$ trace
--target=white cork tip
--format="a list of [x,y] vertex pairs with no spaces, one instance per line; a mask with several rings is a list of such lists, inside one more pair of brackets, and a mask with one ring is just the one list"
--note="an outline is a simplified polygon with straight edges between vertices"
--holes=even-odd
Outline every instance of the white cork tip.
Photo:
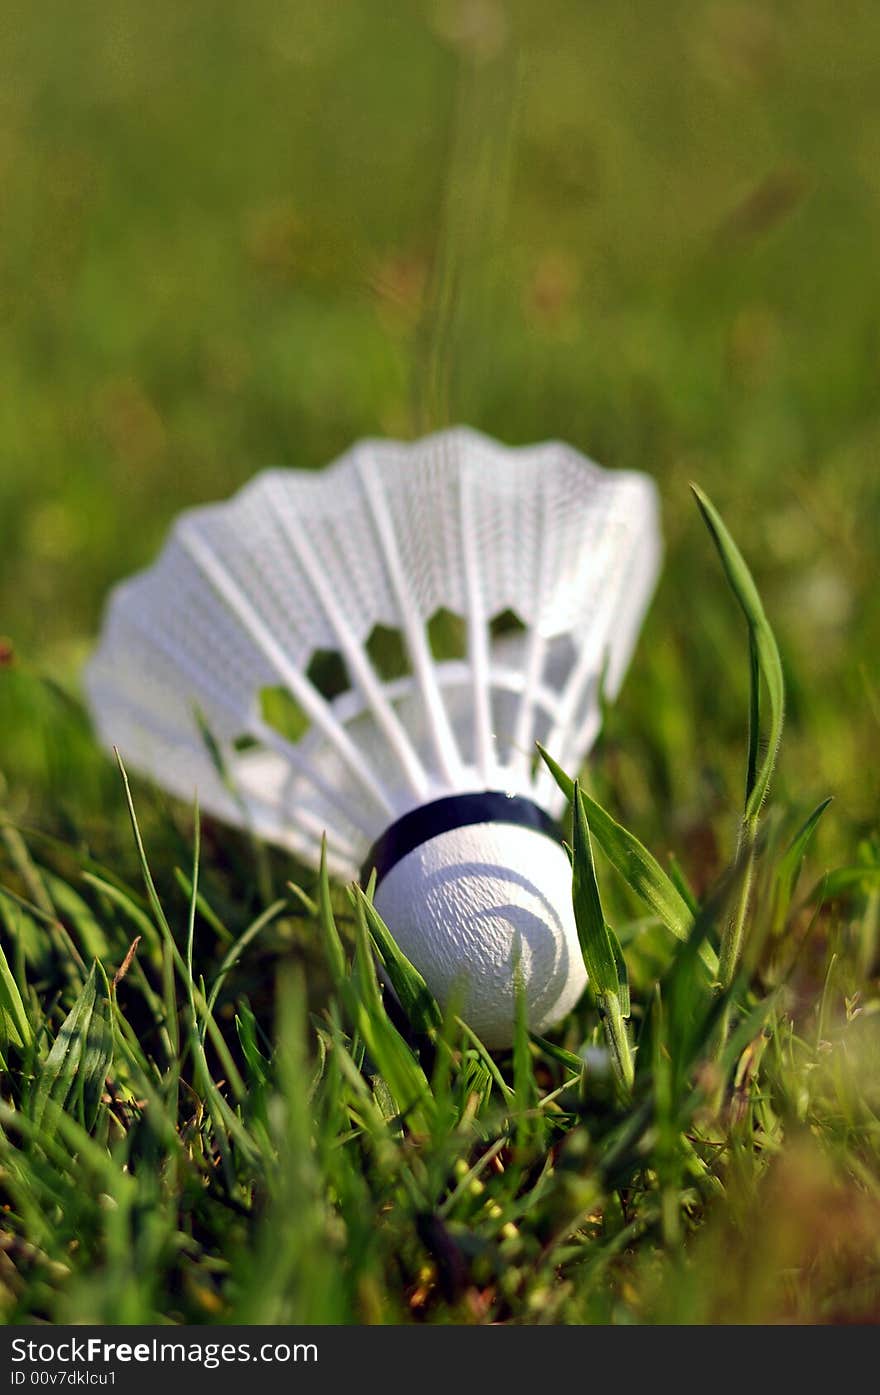
[[422,974],[441,1005],[451,1001],[488,1048],[498,1049],[511,1045],[514,1031],[516,961],[520,962],[529,1028],[540,1034],[562,1019],[582,995],[587,979],[578,940],[571,898],[571,871],[564,849],[547,835],[515,824],[483,823],[445,831],[414,849],[392,868],[377,887],[374,904],[406,955]]

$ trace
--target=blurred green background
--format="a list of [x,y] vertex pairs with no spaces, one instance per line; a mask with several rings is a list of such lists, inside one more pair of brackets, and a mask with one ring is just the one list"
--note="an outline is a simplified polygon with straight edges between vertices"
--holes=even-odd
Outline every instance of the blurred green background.
[[740,800],[748,676],[744,634],[686,486],[694,478],[712,494],[751,563],[779,637],[789,680],[789,724],[779,779],[787,801],[805,810],[830,791],[839,798],[821,838],[828,860],[853,847],[877,814],[879,746],[877,546],[880,532],[880,30],[872,3],[608,3],[459,0],[342,3],[84,0],[79,5],[6,3],[0,22],[0,744],[1,796],[16,819],[50,828],[98,827],[109,803],[121,814],[116,778],[69,701],[110,584],[152,558],[172,517],[187,504],[224,496],[268,463],[319,467],[361,434],[410,435],[462,420],[512,443],[562,436],[606,465],[648,469],[661,483],[668,543],[667,570],[609,740],[619,807],[641,834],[686,849],[689,832],[731,818]]

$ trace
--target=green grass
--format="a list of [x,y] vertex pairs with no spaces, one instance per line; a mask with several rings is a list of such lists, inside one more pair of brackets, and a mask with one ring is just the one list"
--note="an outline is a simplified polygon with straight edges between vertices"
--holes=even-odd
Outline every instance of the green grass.
[[[124,2],[68,16],[19,7],[0,46],[4,236],[0,250],[0,885],[3,1147],[0,1159],[0,1310],[7,1321],[847,1321],[880,1315],[878,1008],[880,689],[876,545],[880,507],[876,229],[880,206],[873,8],[856,0],[841,15],[818,3],[638,6],[407,4],[154,6]],[[667,568],[627,682],[582,779],[576,845],[582,942],[598,989],[553,1036],[491,1059],[457,1022],[442,1024],[418,980],[395,966],[418,1031],[386,1015],[372,970],[371,941],[391,971],[395,949],[365,904],[132,779],[134,806],[153,881],[145,881],[119,771],[98,752],[77,692],[108,585],[149,560],[180,507],[226,494],[268,462],[318,466],[360,434],[411,434],[463,419],[512,443],[560,435],[608,465],[650,469],[662,487]],[[694,478],[710,495],[750,563],[759,603],[729,548],[721,568],[686,485]],[[773,634],[786,680],[786,726],[776,766],[780,685]],[[701,500],[715,542],[727,541],[717,515]]]
[[[1,1288],[7,1321],[496,1322],[863,1320],[876,1316],[880,1279],[876,1221],[880,1212],[880,1086],[872,1074],[877,998],[862,999],[864,971],[873,959],[880,897],[877,857],[804,895],[799,873],[827,801],[791,837],[764,807],[781,734],[782,682],[777,646],[745,563],[709,499],[698,499],[748,624],[753,658],[745,806],[737,855],[700,905],[679,870],[677,885],[648,851],[546,756],[573,805],[573,904],[590,983],[588,1000],[551,1041],[531,1037],[520,1015],[513,1050],[496,1060],[452,1011],[444,1015],[362,891],[334,899],[325,867],[309,890],[291,885],[243,929],[227,925],[229,908],[202,879],[200,819],[195,812],[191,858],[175,872],[187,904],[169,919],[152,874],[124,766],[119,765],[142,881],[133,887],[79,849],[54,850],[77,864],[82,890],[35,858],[12,823],[4,828],[14,881],[0,895],[13,961],[0,960],[5,1090],[0,1176],[7,1221]],[[650,915],[619,925],[625,948],[607,921],[591,848],[590,815],[596,839]],[[277,949],[304,934],[324,952],[327,987],[311,1015],[303,972]],[[717,1253],[751,1235],[734,1285]],[[803,959],[819,942],[824,981],[817,993]],[[260,936],[269,983],[247,988]],[[376,972],[379,960],[401,1006],[390,1015]],[[829,893],[848,907],[845,929],[828,909]],[[762,735],[763,691],[769,693],[769,737]]]

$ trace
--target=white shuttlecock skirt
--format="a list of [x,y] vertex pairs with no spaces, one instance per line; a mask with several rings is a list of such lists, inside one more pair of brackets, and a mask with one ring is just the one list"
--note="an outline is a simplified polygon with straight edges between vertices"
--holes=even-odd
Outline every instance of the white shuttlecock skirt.
[[[183,513],[153,567],[115,588],[85,684],[100,737],[127,760],[188,801],[197,791],[202,808],[316,863],[325,833],[331,869],[354,878],[378,836],[408,812],[454,793],[494,790],[527,797],[556,817],[563,799],[533,753],[539,739],[565,767],[578,768],[600,728],[600,684],[611,698],[620,685],[658,574],[661,551],[656,488],[646,475],[603,470],[560,442],[510,449],[468,429],[453,429],[412,444],[365,440],[321,473],[274,469],[259,475],[230,501]],[[403,948],[441,999],[464,979],[471,1022],[498,1046],[511,1038],[514,963],[518,954],[533,1028],[541,1030],[566,1012],[585,983],[570,908],[570,876],[564,852],[542,833],[503,825],[478,837],[473,827],[445,833],[392,868],[378,887],[376,903]],[[434,642],[436,621],[445,617],[458,636],[458,647],[445,651]],[[278,694],[288,700],[297,720],[278,719]],[[398,658],[393,672],[382,667],[382,651],[390,643]],[[337,674],[332,690],[320,680],[322,662]]]

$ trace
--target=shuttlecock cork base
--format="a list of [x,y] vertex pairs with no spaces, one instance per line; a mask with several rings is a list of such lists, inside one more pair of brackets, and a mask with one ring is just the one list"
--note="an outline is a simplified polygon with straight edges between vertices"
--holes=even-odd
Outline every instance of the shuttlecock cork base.
[[364,885],[375,871],[374,903],[406,955],[416,964],[434,995],[441,1003],[454,1002],[486,1045],[498,1049],[511,1044],[517,975],[522,985],[530,1027],[541,1033],[570,1011],[587,984],[570,899],[570,870],[556,822],[529,798],[488,791],[444,798],[414,810],[392,825],[372,847],[361,872]]
[[472,430],[455,428],[414,443],[364,440],[321,473],[276,468],[262,473],[230,500],[181,514],[155,564],[115,589],[85,685],[103,743],[187,801],[198,791],[201,807],[317,865],[324,833],[331,871],[355,879],[370,856],[385,861],[376,891],[376,909],[441,1002],[462,989],[466,1016],[488,1044],[500,1047],[512,1040],[517,961],[524,984],[530,1028],[543,1031],[573,1006],[585,983],[570,899],[570,868],[551,826],[565,801],[534,756],[538,740],[568,769],[580,766],[600,727],[600,683],[611,700],[621,682],[658,574],[661,550],[656,488],[644,474],[601,469],[561,442],[509,449]]

